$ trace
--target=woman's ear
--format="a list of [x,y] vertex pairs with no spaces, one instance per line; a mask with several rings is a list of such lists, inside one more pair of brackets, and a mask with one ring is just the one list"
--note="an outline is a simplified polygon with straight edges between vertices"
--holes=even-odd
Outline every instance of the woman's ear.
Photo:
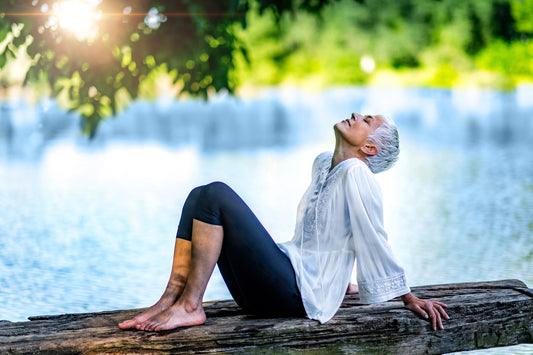
[[379,150],[373,143],[369,142],[365,142],[365,144],[361,147],[361,151],[367,155],[368,155],[372,156],[377,154]]

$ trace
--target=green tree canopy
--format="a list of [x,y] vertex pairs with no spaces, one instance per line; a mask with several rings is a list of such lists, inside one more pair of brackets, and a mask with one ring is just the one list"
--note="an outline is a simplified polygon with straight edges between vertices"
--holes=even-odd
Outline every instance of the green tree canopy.
[[321,86],[334,85],[353,85],[399,83],[405,85],[450,87],[466,85],[511,88],[522,82],[533,82],[533,29],[533,0],[338,0],[331,3],[321,9],[321,18],[302,12],[297,12],[295,17],[283,16],[278,30],[273,25],[274,19],[251,12],[248,29],[237,33],[249,49],[250,65],[237,63],[238,76],[246,79],[246,84],[257,85],[274,85],[287,82],[299,84]]
[[187,0],[0,0],[0,71],[16,57],[26,55],[28,62],[25,82],[47,83],[52,95],[83,116],[84,131],[92,136],[102,118],[115,114],[131,100],[146,96],[147,87],[161,74],[170,79],[178,95],[205,97],[220,90],[234,91],[242,78],[252,85],[275,85],[285,81],[294,82],[317,75],[324,84],[365,84],[371,80],[374,69],[399,73],[416,85],[454,86],[461,71],[472,73],[477,70],[482,81],[489,72],[489,83],[501,81],[501,87],[511,87],[521,80],[533,80],[533,0]]
[[[234,51],[247,52],[233,32],[234,24],[246,25],[246,14],[250,8],[249,0],[106,0],[0,0],[0,70],[4,67],[9,58],[15,58],[20,48],[24,48],[31,61],[25,81],[45,81],[49,83],[53,96],[64,95],[68,98],[69,108],[78,112],[84,117],[85,132],[92,135],[103,117],[116,113],[120,108],[121,97],[132,99],[138,97],[140,85],[158,71],[169,73],[174,83],[181,86],[180,92],[205,98],[209,90],[217,91],[225,88],[232,92],[237,84],[231,75]],[[260,12],[268,9],[278,16],[284,12],[291,11],[295,5],[293,0],[280,0],[276,1],[256,0],[256,4]],[[306,0],[300,6],[316,10],[326,2]]]

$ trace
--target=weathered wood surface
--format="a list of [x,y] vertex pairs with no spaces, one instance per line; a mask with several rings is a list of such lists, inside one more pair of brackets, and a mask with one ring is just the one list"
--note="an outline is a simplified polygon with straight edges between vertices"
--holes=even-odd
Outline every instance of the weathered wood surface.
[[357,295],[347,295],[341,308],[334,318],[325,324],[306,319],[291,318],[263,319],[243,314],[233,301],[219,301],[206,304],[207,322],[203,325],[156,333],[139,331],[122,331],[117,328],[117,323],[138,314],[140,310],[132,310],[53,316],[31,317],[29,322],[0,322],[0,353],[55,353],[122,353],[263,353],[296,352],[300,350],[310,350],[314,353],[351,353],[355,352],[397,354],[433,354],[533,342],[533,291],[517,279],[490,282],[438,285],[412,288],[415,295],[447,303],[450,320],[445,322],[445,330],[433,332],[427,322],[405,309],[399,299],[375,305],[364,305],[358,302]]

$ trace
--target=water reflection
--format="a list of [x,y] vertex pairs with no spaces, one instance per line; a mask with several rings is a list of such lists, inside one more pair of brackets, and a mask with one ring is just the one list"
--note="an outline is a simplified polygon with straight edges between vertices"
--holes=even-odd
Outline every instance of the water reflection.
[[306,93],[296,90],[282,89],[263,92],[261,96],[244,100],[225,96],[214,97],[210,102],[194,101],[175,101],[163,98],[154,102],[136,102],[115,118],[104,121],[95,140],[89,143],[79,135],[79,118],[63,111],[51,100],[43,100],[35,107],[30,107],[22,100],[0,103],[0,157],[6,159],[31,158],[40,159],[47,146],[64,137],[74,139],[80,144],[88,144],[93,148],[117,141],[144,142],[154,142],[175,148],[193,144],[200,151],[235,150],[248,148],[285,147],[316,141],[328,136],[333,123],[345,118],[353,110],[391,115],[401,128],[403,137],[421,142],[429,141],[431,145],[470,145],[469,149],[477,149],[477,145],[492,145],[503,146],[519,142],[533,144],[532,134],[533,128],[533,105],[528,98],[533,97],[533,87],[524,86],[511,93],[488,91],[454,91],[438,89],[414,89],[404,90],[352,88],[334,89],[319,93]]
[[[313,95],[291,90],[271,91],[256,99],[242,100],[220,97],[213,102],[173,102],[137,103],[122,115],[105,123],[95,141],[89,142],[79,135],[77,118],[61,112],[50,101],[32,109],[20,103],[3,103],[0,119],[0,255],[0,319],[23,320],[30,315],[140,307],[153,303],[163,290],[169,274],[174,235],[182,204],[190,188],[214,180],[224,180],[242,195],[278,242],[291,238],[297,203],[309,181],[311,164],[316,153],[333,148],[331,125],[352,111],[377,112],[391,115],[399,124],[402,142],[400,162],[392,171],[378,175],[385,198],[385,220],[395,252],[406,269],[410,285],[517,278],[533,286],[533,141],[533,104],[530,100],[533,90],[524,87],[513,93],[479,92],[454,92],[443,90],[369,90],[346,87]],[[205,299],[217,299],[230,297],[220,277],[215,274]]]
[[[444,282],[497,279],[510,277],[521,278],[531,285],[531,263],[525,262],[532,249],[533,196],[530,185],[533,177],[533,161],[529,150],[519,146],[481,149],[466,153],[454,148],[429,152],[418,145],[414,147],[410,141],[404,150],[402,160],[387,178],[395,180],[393,189],[387,186],[387,180],[383,185],[390,190],[385,193],[389,200],[390,222],[395,232],[393,242],[405,260],[411,259],[408,268],[417,275],[416,283],[427,284],[438,278]],[[409,249],[401,248],[409,244]]]

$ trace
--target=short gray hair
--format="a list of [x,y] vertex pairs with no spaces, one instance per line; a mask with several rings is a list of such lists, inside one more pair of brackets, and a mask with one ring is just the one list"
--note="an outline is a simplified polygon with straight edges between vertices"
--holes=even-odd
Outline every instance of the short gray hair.
[[365,162],[373,173],[377,173],[385,171],[392,167],[398,159],[399,155],[399,136],[397,128],[394,122],[389,118],[379,115],[383,119],[381,124],[372,134],[367,137],[367,140],[374,144],[378,149],[378,153],[375,155],[368,155]]

